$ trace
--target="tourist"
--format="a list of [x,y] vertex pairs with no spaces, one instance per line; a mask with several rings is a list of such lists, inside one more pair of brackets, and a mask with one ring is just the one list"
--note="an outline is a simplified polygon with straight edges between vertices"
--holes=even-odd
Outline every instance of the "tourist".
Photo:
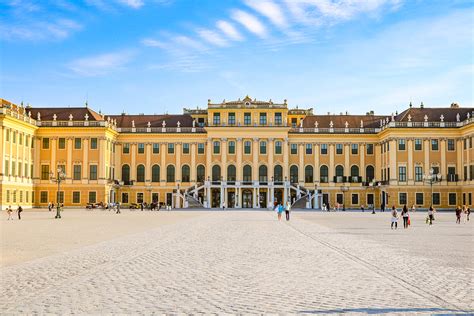
[[459,224],[460,224],[461,220],[461,214],[462,210],[460,206],[458,205],[456,208],[455,212],[456,216],[456,223]]
[[12,213],[13,211],[10,205],[6,210],[8,215],[8,220],[13,220]]
[[392,205],[392,209],[391,216],[392,216],[391,221],[391,228],[392,230],[394,226],[396,230],[397,229],[398,217],[398,212],[394,205],[393,207]]
[[463,220],[462,221],[463,223],[467,223],[467,209],[466,205],[463,205],[462,209],[461,216]]
[[116,205],[116,214],[120,214],[121,213],[120,208],[120,202],[117,202]]
[[427,224],[428,222],[430,227],[432,226],[432,223],[434,219],[434,214],[436,211],[432,206],[431,204],[428,210]]
[[52,209],[52,204],[53,206],[52,202],[48,202],[48,209],[51,213]]
[[278,203],[275,208],[275,209],[277,213],[278,220],[281,221],[281,218],[283,210],[283,206],[279,203]]
[[21,220],[21,213],[23,210],[21,206],[19,204],[17,210],[18,215],[18,219]]
[[414,203],[411,208],[412,213],[413,212],[416,212],[416,206]]
[[467,207],[466,213],[467,215],[467,221],[469,221],[470,211],[471,213],[470,207]]
[[385,204],[383,203],[381,203],[381,211],[384,212],[385,210]]
[[140,204],[140,208],[142,212],[144,210],[144,206],[142,201]]
[[286,220],[289,221],[290,219],[290,217],[291,205],[289,201],[288,200],[286,206],[285,210]]
[[365,212],[365,207],[363,203],[361,206],[362,213],[363,212]]
[[403,223],[404,229],[408,228],[409,224],[409,216],[408,209],[406,205],[406,203],[403,207],[402,212]]

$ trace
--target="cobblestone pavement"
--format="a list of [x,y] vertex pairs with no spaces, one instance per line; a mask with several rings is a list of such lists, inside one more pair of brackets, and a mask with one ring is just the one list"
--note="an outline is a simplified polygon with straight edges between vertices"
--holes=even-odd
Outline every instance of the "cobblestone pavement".
[[[152,313],[297,313],[336,314],[342,313],[397,314],[417,313],[427,314],[473,313],[473,277],[472,246],[454,258],[452,253],[447,259],[433,258],[410,251],[410,243],[403,239],[406,248],[390,244],[370,234],[348,234],[343,230],[318,223],[319,214],[294,213],[291,222],[277,222],[273,212],[241,212],[209,213],[173,224],[70,251],[1,269],[0,314],[51,313],[55,314]],[[450,225],[449,231],[458,229],[460,233],[452,238],[454,244],[460,238],[474,239],[470,223],[463,226]],[[420,226],[420,237],[436,233],[436,227]],[[386,230],[394,240],[406,232]],[[369,233],[374,222],[359,228]],[[461,266],[449,265],[451,261],[464,262]],[[414,239],[419,235],[410,231]],[[357,213],[346,216],[364,216]]]

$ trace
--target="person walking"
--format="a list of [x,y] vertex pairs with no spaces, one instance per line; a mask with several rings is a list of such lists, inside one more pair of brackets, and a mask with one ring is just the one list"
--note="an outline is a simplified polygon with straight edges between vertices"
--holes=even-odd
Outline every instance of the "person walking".
[[13,211],[10,205],[6,210],[8,215],[8,220],[13,220],[12,213]]
[[52,202],[48,202],[48,209],[51,213],[52,209],[52,205],[53,206]]
[[396,230],[397,229],[398,219],[398,212],[394,205],[393,207],[392,205],[391,217],[392,215],[391,222],[391,228],[392,230],[394,226]]
[[116,214],[121,214],[120,207],[120,202],[117,202],[116,205]]
[[434,213],[436,212],[434,208],[433,208],[431,204],[428,210],[428,216],[427,220],[429,224],[430,228],[431,227],[434,219]]
[[411,208],[412,213],[413,212],[416,212],[416,206],[414,203]]
[[460,224],[461,220],[461,211],[462,211],[460,206],[458,205],[456,208],[455,212],[456,216],[456,223],[459,224]]
[[144,202],[140,203],[140,208],[142,212],[144,210],[144,206],[143,203]]
[[409,216],[408,209],[406,205],[406,203],[403,207],[402,212],[403,223],[404,229],[408,228],[409,224],[408,225],[409,220]]
[[289,221],[290,219],[290,217],[291,205],[289,201],[288,200],[286,206],[285,210],[286,220]]
[[467,215],[467,221],[469,221],[470,213],[471,212],[470,207],[467,207],[466,213]]
[[280,204],[277,202],[275,202],[274,205],[274,210],[277,214],[277,217],[279,221],[281,218],[280,208]]
[[18,219],[21,220],[21,213],[23,210],[21,206],[19,204],[17,210],[18,215]]

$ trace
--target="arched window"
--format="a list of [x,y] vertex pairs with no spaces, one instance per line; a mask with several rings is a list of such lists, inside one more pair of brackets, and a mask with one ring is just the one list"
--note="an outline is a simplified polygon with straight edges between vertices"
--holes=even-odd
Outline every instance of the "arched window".
[[172,165],[168,165],[167,168],[167,182],[175,182],[175,167]]
[[354,164],[351,168],[351,182],[359,182],[358,177],[359,179],[359,167],[355,165]]
[[221,169],[219,165],[214,165],[212,168],[212,181],[220,181],[221,175]]
[[183,165],[182,168],[182,182],[190,182],[190,167],[187,165]]
[[323,183],[327,183],[329,182],[328,171],[328,167],[326,165],[322,165],[320,168],[320,182]]
[[236,181],[236,167],[233,165],[229,165],[227,168],[227,181]]
[[305,183],[312,183],[313,181],[313,167],[309,165],[305,167]]
[[200,182],[204,182],[205,180],[205,167],[202,165],[198,165],[197,168],[197,181]]
[[293,183],[297,183],[298,181],[298,167],[296,165],[292,165],[290,168],[290,182]]
[[374,178],[374,167],[370,165],[369,164],[366,168],[366,180],[367,182],[371,182]]
[[153,165],[152,168],[152,182],[160,182],[160,166],[158,165]]
[[137,182],[144,182],[145,180],[145,169],[144,165],[138,165],[137,168]]
[[264,182],[268,181],[267,176],[267,167],[265,165],[261,165],[259,168],[259,180],[260,182]]
[[278,165],[277,164],[274,168],[274,181],[279,182],[283,181],[283,171],[282,166]]
[[130,166],[126,164],[122,166],[122,181],[126,183],[128,183],[130,180]]
[[339,165],[335,167],[335,173],[336,181],[334,181],[340,183],[344,182],[344,170],[343,166]]
[[252,181],[252,170],[250,165],[245,165],[243,168],[243,181],[248,182],[248,181]]

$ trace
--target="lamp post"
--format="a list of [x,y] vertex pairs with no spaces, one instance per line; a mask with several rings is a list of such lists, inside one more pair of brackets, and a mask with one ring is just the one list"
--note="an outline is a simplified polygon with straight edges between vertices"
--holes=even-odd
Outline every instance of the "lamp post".
[[433,206],[433,184],[439,182],[440,182],[442,177],[440,173],[434,173],[434,168],[430,168],[429,173],[430,174],[425,174],[424,177],[425,182],[430,184],[431,192],[431,206]]
[[371,182],[369,182],[369,188],[372,189],[374,193],[373,194],[374,198],[373,196],[372,210],[372,214],[375,214],[375,189],[378,187],[380,187],[380,182],[378,182],[374,179],[373,178]]
[[62,169],[59,166],[57,170],[56,176],[55,176],[52,170],[50,173],[50,180],[53,182],[57,183],[58,186],[57,191],[57,213],[55,217],[56,219],[60,219],[61,217],[60,213],[61,209],[60,204],[60,186],[61,182],[65,180],[66,176]]
[[345,211],[345,191],[346,193],[349,189],[349,187],[345,186],[341,186],[340,189],[343,195],[343,211]]

